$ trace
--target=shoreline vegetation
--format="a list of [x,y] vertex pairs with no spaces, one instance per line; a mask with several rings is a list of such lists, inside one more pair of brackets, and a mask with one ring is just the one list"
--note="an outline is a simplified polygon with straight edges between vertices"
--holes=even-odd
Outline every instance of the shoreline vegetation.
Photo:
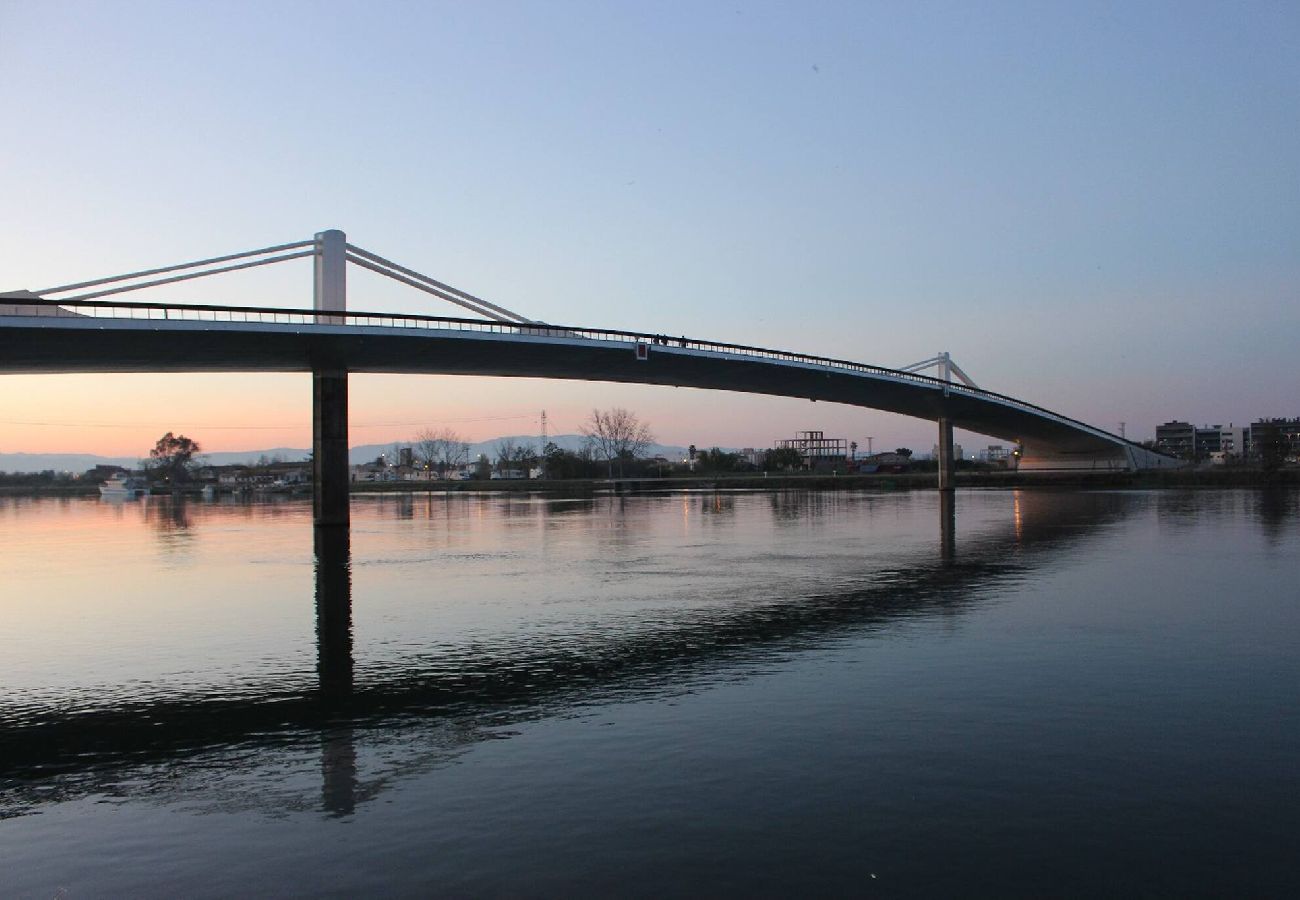
[[[544,493],[579,495],[603,492],[630,493],[688,490],[853,490],[870,489],[893,490],[936,489],[938,476],[932,472],[842,475],[799,473],[702,474],[686,476],[562,479],[526,479],[353,482],[350,487],[352,494],[457,492]],[[960,488],[1064,487],[1102,489],[1136,489],[1300,486],[1300,469],[1288,468],[1268,473],[1254,467],[1207,468],[1129,472],[1025,473],[1010,471],[958,471],[955,485]],[[0,496],[98,496],[98,483],[0,484]],[[154,494],[198,495],[204,485],[194,484],[171,492],[155,490]],[[293,493],[310,494],[310,485],[302,485]]]

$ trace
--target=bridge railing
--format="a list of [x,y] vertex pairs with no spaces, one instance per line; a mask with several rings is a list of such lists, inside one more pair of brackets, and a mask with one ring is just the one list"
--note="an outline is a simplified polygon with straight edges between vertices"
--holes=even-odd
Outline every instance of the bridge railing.
[[475,319],[364,311],[324,311],[271,307],[230,307],[214,305],[105,301],[61,302],[36,298],[18,301],[16,306],[0,305],[0,314],[63,317],[87,317],[136,320],[281,325],[375,327],[399,329],[446,330],[588,340],[678,348],[830,368],[926,385],[957,395],[989,399],[1137,447],[1141,445],[1053,411],[1007,395],[926,375],[841,359],[715,341],[613,329],[600,329],[535,322],[524,324]]

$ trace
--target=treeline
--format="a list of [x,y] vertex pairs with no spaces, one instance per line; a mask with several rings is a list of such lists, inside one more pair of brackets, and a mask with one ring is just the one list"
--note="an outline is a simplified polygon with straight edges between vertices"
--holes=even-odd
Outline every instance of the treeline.
[[67,472],[57,472],[53,470],[44,470],[40,472],[28,473],[9,473],[0,471],[0,486],[15,487],[71,486],[83,483],[82,476]]

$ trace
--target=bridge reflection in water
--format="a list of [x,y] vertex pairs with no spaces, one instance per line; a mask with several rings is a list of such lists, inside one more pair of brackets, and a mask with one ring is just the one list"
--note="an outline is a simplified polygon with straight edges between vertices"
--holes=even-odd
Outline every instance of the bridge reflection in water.
[[[131,773],[139,791],[151,791],[150,777],[141,771],[159,763],[242,769],[251,751],[297,746],[314,734],[320,753],[321,807],[330,815],[346,815],[379,794],[391,779],[441,764],[475,742],[495,736],[502,724],[548,716],[607,698],[653,698],[733,666],[768,659],[775,649],[805,648],[820,640],[877,633],[918,617],[955,615],[979,607],[989,593],[1051,563],[1055,555],[1125,514],[1137,500],[1132,494],[1016,492],[1013,520],[958,537],[956,506],[951,495],[941,495],[938,553],[920,552],[849,587],[797,596],[757,596],[750,603],[684,610],[670,621],[621,635],[598,629],[495,653],[490,645],[458,657],[453,670],[444,660],[412,654],[397,665],[357,678],[353,652],[352,563],[348,528],[315,528],[316,690],[295,695],[269,688],[260,696],[156,700],[144,705],[47,716],[0,732],[0,784],[7,785],[0,816],[20,814],[38,804],[108,790]],[[362,779],[356,746],[359,737],[399,746],[406,759],[390,774]],[[786,508],[818,499],[813,494],[771,494],[772,503]],[[175,786],[155,773],[152,788],[164,794]],[[256,808],[259,798],[249,792],[242,801]]]
[[[314,530],[317,667],[320,694],[328,706],[345,709],[353,690],[353,651],[350,529],[339,527],[318,527]],[[352,725],[345,723],[322,728],[321,741],[322,801],[325,810],[337,815],[349,814],[355,810],[357,783],[357,758]]]

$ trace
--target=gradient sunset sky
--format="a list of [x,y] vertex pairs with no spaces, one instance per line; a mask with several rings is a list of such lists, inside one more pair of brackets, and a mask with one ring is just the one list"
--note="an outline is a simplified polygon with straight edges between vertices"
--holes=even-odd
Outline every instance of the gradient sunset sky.
[[[0,2],[0,108],[9,133],[0,148],[0,290],[32,289],[285,242],[340,227],[354,243],[540,320],[709,338],[900,366],[946,349],[982,385],[1140,439],[1171,417],[1224,424],[1300,410],[1300,3],[336,3]],[[473,440],[537,430],[538,411],[547,409],[552,433],[576,431],[593,406],[623,405],[643,414],[662,443],[760,447],[809,427],[880,447],[931,448],[933,423],[831,404],[666,388],[501,379],[353,376],[352,444],[398,441],[427,426],[451,425]],[[164,430],[183,431],[212,451],[310,445],[310,378],[304,375],[4,376],[0,381],[0,452],[81,452],[142,456]],[[130,295],[135,299],[310,307],[311,266],[301,261]],[[349,307],[455,315],[453,306],[352,268]],[[959,434],[968,453],[991,441]]]

